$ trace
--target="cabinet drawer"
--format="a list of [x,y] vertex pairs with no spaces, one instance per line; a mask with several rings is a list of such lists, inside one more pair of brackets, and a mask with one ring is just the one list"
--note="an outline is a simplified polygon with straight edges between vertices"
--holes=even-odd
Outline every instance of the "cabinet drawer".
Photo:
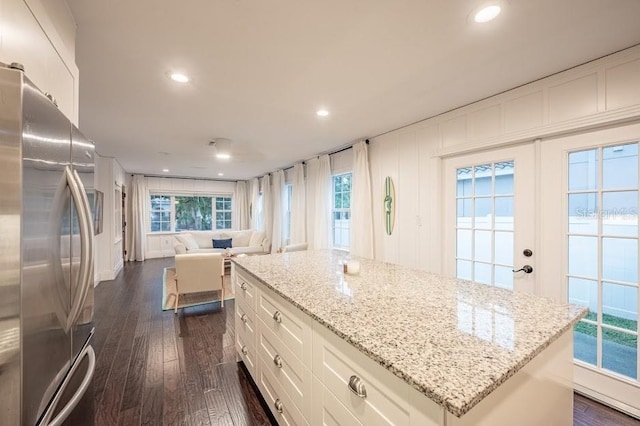
[[257,348],[258,355],[270,371],[272,376],[277,380],[284,391],[306,418],[310,417],[311,406],[312,402],[311,395],[311,381],[312,375],[310,370],[310,366],[305,366],[280,340],[274,333],[260,321],[259,326]]
[[271,291],[262,287],[258,293],[257,317],[263,321],[264,326],[268,327],[284,344],[288,349],[306,365],[311,365],[312,323],[311,318]]
[[313,379],[313,412],[311,417],[313,426],[360,426],[362,425],[349,410],[345,408],[342,404],[315,376]]
[[[411,408],[408,403],[409,399],[409,386],[365,356],[321,325],[314,325],[314,341],[313,373],[360,422],[365,425],[411,425]],[[350,389],[349,383],[352,377],[362,385],[366,396],[359,396]]]
[[295,406],[282,389],[279,383],[271,373],[270,369],[260,356],[257,363],[259,363],[257,384],[269,408],[279,425],[298,425],[303,426],[308,424],[300,411]]
[[236,334],[242,335],[245,340],[251,342],[252,346],[255,346],[257,332],[256,331],[257,325],[255,313],[242,302],[237,300],[235,304],[235,330]]
[[236,300],[242,300],[251,310],[256,311],[256,286],[253,284],[254,280],[247,277],[244,272],[239,272],[239,268],[235,267],[233,269],[235,272],[233,280],[234,286],[234,291]]
[[256,350],[251,341],[246,341],[242,335],[236,333],[236,350],[240,358],[244,363],[247,369],[255,381],[256,375],[256,367],[257,369],[256,361],[257,357]]

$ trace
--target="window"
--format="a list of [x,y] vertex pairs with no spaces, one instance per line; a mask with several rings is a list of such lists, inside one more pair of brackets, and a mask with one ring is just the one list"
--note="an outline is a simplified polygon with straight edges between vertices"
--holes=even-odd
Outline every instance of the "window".
[[232,206],[231,197],[216,197],[216,201],[215,205],[216,209],[216,229],[232,229]]
[[176,196],[174,201],[176,218],[175,227],[176,232],[188,230],[212,230],[212,201],[211,197],[188,196]]
[[150,199],[150,232],[176,232],[192,230],[232,229],[232,198],[228,196],[188,196],[161,194],[151,194]]
[[151,232],[167,232],[171,231],[171,197],[163,195],[151,195],[150,226]]
[[350,203],[352,176],[351,172],[333,176],[333,204],[332,217],[333,239],[333,246],[337,248],[349,249],[350,219]]
[[285,185],[284,200],[284,219],[284,244],[290,244],[291,240],[291,221],[292,185],[290,184]]

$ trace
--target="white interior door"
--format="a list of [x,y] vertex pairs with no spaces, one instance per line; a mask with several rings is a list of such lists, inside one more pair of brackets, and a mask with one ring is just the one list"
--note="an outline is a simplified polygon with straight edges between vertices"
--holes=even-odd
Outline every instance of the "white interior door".
[[[511,290],[535,292],[536,263],[535,228],[535,193],[534,164],[535,152],[533,143],[449,158],[443,163],[445,204],[444,270],[449,275]],[[512,272],[526,266],[532,267],[532,272]]]
[[639,156],[640,124],[576,135],[543,142],[541,148],[541,188],[541,265],[539,269],[542,294],[559,300],[589,307],[591,313],[574,328],[574,357],[576,365],[574,376],[576,389],[636,416],[640,416],[640,385],[638,373],[638,309],[640,302],[638,287],[639,266],[638,257],[638,209],[640,189]]

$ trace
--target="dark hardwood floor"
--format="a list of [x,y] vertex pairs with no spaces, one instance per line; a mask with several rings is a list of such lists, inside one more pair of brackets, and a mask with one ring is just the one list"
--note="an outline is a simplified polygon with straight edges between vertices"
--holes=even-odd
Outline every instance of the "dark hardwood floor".
[[128,263],[115,281],[103,282],[96,288],[94,322],[96,329],[93,345],[97,355],[93,384],[96,425],[267,425],[271,424],[252,386],[235,361],[233,309],[233,301],[226,301],[223,310],[218,303],[182,309],[176,316],[172,311],[161,311],[163,267],[173,266],[173,259],[157,259],[143,262]]
[[[96,289],[94,322],[96,329],[93,345],[97,355],[96,368],[93,384],[96,425],[271,425],[270,421],[252,385],[235,361],[233,308],[233,301],[226,301],[223,310],[218,303],[183,309],[175,316],[172,311],[161,311],[162,288],[161,284],[163,268],[174,264],[172,258],[128,263],[115,281],[102,282]],[[639,426],[640,422],[632,418],[579,395],[574,396],[574,426]]]

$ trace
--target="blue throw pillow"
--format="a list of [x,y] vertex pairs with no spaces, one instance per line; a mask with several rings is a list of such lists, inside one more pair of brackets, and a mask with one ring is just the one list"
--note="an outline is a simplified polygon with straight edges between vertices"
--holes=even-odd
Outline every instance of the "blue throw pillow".
[[212,239],[213,248],[224,249],[233,247],[232,246],[232,239],[230,238],[228,239]]

